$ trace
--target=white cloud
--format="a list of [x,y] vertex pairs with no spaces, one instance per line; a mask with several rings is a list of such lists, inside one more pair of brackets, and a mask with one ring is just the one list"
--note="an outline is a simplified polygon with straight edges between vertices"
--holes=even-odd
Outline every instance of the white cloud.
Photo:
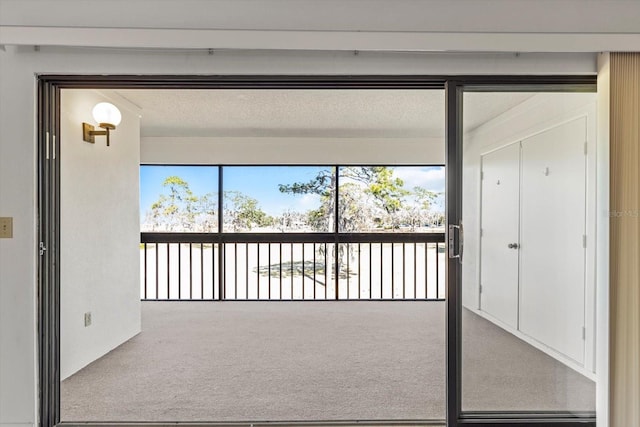
[[305,194],[301,196],[303,197],[298,198],[295,210],[300,211],[306,211],[312,209],[317,209],[321,202],[320,195],[314,194]]
[[396,167],[394,173],[394,175],[400,178],[404,181],[405,188],[411,189],[415,187],[422,187],[432,191],[442,192],[445,188],[445,171],[444,167]]

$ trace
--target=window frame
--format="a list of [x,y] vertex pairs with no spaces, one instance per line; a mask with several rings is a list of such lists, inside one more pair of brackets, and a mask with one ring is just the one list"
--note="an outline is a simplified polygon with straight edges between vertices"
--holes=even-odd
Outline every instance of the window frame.
[[[376,75],[336,76],[268,75],[77,75],[41,74],[36,76],[37,98],[36,142],[37,146],[37,246],[37,276],[38,364],[39,424],[44,427],[63,426],[99,427],[106,423],[60,423],[60,229],[60,146],[56,142],[60,135],[60,89],[150,89],[157,88],[190,89],[445,89],[446,157],[446,218],[449,226],[459,224],[462,216],[461,180],[462,164],[462,92],[464,88],[489,91],[507,90],[514,85],[530,87],[532,91],[594,91],[597,80],[596,75],[438,75],[432,76],[410,75],[392,76]],[[446,422],[448,426],[495,426],[540,427],[554,425],[570,427],[596,427],[595,416],[578,419],[563,417],[559,414],[529,413],[507,414],[502,412],[477,414],[461,412],[460,401],[460,337],[461,302],[460,293],[461,268],[457,258],[449,258],[447,262],[447,399]],[[192,425],[193,423],[155,423],[154,426]],[[250,423],[219,423],[211,422],[200,425],[234,425]],[[306,422],[299,425],[324,425],[333,423],[322,422],[314,423]],[[149,426],[149,423],[125,423],[135,427]],[[269,426],[297,424],[269,422]],[[431,425],[443,422],[425,421]],[[345,421],[332,424],[344,425]],[[415,421],[405,423],[416,425]]]

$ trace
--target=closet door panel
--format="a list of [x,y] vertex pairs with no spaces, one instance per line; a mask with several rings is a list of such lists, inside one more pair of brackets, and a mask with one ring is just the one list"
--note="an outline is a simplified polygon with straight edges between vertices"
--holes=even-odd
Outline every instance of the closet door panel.
[[513,328],[517,328],[518,312],[518,249],[508,246],[518,242],[519,165],[520,161],[520,144],[516,143],[486,154],[482,158],[482,167],[481,238],[480,281],[481,285],[480,302],[480,309],[492,317]]
[[582,238],[585,233],[585,159],[584,146],[586,139],[586,118],[580,118],[522,141],[521,200],[520,295],[519,330],[581,364],[584,363],[584,348],[583,331],[585,311],[585,251]]

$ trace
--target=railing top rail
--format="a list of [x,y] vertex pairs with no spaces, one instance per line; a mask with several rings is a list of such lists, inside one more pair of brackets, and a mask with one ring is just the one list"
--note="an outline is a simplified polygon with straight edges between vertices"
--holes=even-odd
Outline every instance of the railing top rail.
[[395,233],[391,232],[365,233],[257,233],[203,233],[175,232],[142,232],[140,243],[441,243],[445,241],[445,232],[407,233],[401,232]]

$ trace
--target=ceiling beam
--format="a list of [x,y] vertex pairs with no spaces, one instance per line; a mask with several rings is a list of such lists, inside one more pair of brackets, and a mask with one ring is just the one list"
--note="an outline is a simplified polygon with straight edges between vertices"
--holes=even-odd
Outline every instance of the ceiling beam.
[[555,33],[536,34],[492,33],[465,33],[328,31],[226,30],[91,28],[11,26],[0,26],[0,45],[19,45],[164,49],[218,49],[241,50],[284,50],[438,52],[589,52],[612,51],[636,51],[640,45],[640,34],[617,33],[613,34],[577,34]]

